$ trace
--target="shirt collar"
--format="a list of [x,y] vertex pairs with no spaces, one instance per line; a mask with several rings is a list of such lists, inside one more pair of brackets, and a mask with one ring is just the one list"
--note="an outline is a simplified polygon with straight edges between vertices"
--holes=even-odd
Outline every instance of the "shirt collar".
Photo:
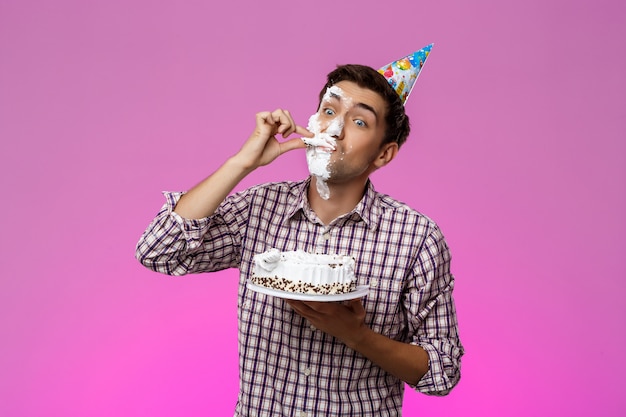
[[364,195],[353,211],[353,213],[357,213],[367,224],[374,231],[378,226],[381,214],[381,204],[372,182],[368,179]]
[[306,212],[311,210],[308,201],[307,192],[310,181],[310,176],[306,180],[296,183],[290,190],[291,194],[291,198],[286,211],[286,219],[290,219],[300,212]]
[[[352,211],[342,217],[345,219],[352,217],[356,220],[360,219],[364,221],[370,229],[374,230],[377,228],[381,214],[381,206],[377,194],[371,181],[368,179],[363,197]],[[292,198],[286,212],[286,218],[291,219],[299,213],[306,216],[310,220],[315,217],[308,200],[307,192],[311,181],[310,176],[307,179],[298,183],[291,189]]]

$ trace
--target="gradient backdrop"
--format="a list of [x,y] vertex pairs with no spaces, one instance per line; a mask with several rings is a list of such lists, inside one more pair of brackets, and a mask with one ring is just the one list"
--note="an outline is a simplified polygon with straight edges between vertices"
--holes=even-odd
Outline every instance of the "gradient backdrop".
[[[0,0],[0,183],[2,192],[0,246],[0,415],[4,417],[231,416],[238,388],[236,338],[236,270],[175,279],[144,270],[134,259],[134,244],[163,201],[160,191],[189,189],[237,150],[252,130],[256,111],[287,107],[302,125],[315,110],[317,94],[327,72],[339,63],[361,63],[378,67],[432,42],[436,45],[407,106],[414,131],[395,162],[373,176],[376,187],[426,213],[441,225],[452,249],[461,336],[467,350],[460,385],[446,398],[432,398],[407,391],[404,410],[406,416],[626,416],[626,397],[623,392],[626,369],[625,236],[626,228],[626,7],[622,1],[595,0],[360,1],[158,1]],[[303,151],[295,151],[246,179],[241,187],[264,181],[303,178],[307,172]]]

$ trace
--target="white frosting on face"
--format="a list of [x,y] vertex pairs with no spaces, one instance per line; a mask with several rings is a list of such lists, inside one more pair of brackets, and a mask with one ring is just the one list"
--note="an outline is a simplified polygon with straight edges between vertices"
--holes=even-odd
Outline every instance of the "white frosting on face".
[[326,91],[323,97],[322,102],[327,101],[329,101],[332,96],[337,96],[341,99],[344,104],[345,107],[349,107],[352,103],[352,101],[350,97],[346,97],[343,92],[343,90],[339,87],[335,85],[334,85],[329,88]]
[[311,147],[318,147],[323,149],[321,150],[331,151],[335,149],[336,142],[334,138],[327,132],[321,132],[322,128],[318,117],[318,113],[314,113],[309,119],[307,129],[316,135],[312,138],[302,137],[303,142]]
[[344,125],[344,124],[343,120],[339,118],[334,118],[327,128],[325,133],[331,137],[336,136],[340,136],[342,132]]
[[[307,162],[310,174],[316,177],[317,191],[321,198],[326,199],[330,198],[330,192],[326,182],[330,177],[330,157],[336,146],[336,141],[334,137],[340,136],[343,130],[344,124],[343,119],[338,115],[324,128],[320,125],[319,111],[309,118],[309,122],[307,129],[316,135],[312,138],[302,138],[305,144],[309,145],[306,152]],[[334,95],[340,97],[344,106],[350,106],[351,99],[345,97],[341,88],[332,85],[324,94],[320,108]]]
[[316,188],[319,195],[324,199],[328,199],[330,195],[329,189],[326,183],[330,176],[329,166],[331,153],[335,148],[336,140],[326,132],[321,132],[321,125],[318,118],[318,112],[310,117],[309,121],[308,130],[315,134],[313,139],[306,138],[305,142],[309,145],[306,151],[307,162],[310,174],[316,177]]

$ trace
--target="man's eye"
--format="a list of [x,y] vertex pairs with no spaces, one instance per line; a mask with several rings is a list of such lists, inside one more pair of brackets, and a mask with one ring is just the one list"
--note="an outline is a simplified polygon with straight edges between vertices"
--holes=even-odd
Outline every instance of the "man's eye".
[[357,126],[361,127],[365,127],[367,126],[366,122],[360,119],[358,119],[354,121]]
[[335,113],[332,109],[326,108],[322,110],[325,115],[331,116],[335,114]]

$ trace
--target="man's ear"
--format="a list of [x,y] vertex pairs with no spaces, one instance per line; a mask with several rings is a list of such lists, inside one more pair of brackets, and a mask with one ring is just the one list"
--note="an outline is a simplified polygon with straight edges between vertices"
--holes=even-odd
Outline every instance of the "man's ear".
[[376,169],[386,165],[394,159],[397,154],[399,150],[399,146],[396,142],[392,142],[384,145],[382,147],[379,154],[373,163],[376,165]]

